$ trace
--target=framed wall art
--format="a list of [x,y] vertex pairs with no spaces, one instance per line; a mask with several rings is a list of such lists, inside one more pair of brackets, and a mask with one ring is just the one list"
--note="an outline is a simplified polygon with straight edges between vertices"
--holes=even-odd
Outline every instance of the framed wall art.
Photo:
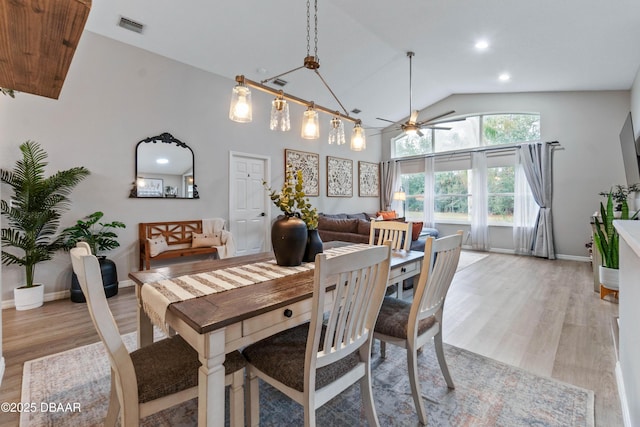
[[379,164],[370,162],[358,161],[358,168],[359,194],[360,197],[379,197],[380,193],[380,189],[379,180],[380,182]]
[[294,171],[302,170],[304,186],[303,190],[306,196],[319,196],[319,155],[315,153],[306,152],[288,149],[285,149],[285,174],[286,172],[286,165],[291,164]]
[[338,157],[327,156],[327,197],[353,197],[353,161],[349,159],[337,158]]

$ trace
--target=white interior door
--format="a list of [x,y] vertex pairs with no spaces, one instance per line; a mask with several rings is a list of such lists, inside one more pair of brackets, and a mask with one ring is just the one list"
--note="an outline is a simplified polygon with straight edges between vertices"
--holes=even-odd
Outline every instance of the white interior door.
[[230,152],[230,187],[229,191],[230,215],[229,225],[236,244],[236,255],[247,255],[266,251],[270,249],[269,240],[270,210],[268,195],[263,185],[263,181],[269,182],[270,158],[256,155],[234,152]]

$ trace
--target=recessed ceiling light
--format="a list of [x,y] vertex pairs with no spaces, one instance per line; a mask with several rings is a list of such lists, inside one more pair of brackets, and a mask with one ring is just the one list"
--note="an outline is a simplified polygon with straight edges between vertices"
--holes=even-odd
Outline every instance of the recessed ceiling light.
[[170,161],[166,158],[158,158],[156,161],[157,164],[168,164],[169,162]]
[[511,76],[507,73],[503,73],[499,75],[499,80],[502,81],[506,81],[510,80]]
[[489,47],[489,43],[485,40],[480,40],[475,43],[475,48],[479,50],[484,50],[488,48]]

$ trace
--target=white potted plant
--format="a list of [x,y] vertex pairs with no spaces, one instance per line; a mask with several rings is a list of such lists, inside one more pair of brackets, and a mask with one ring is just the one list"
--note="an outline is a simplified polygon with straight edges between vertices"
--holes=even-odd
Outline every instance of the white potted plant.
[[[600,253],[602,260],[602,264],[599,268],[600,282],[606,289],[619,290],[619,235],[613,224],[614,216],[614,192],[608,192],[606,209],[602,202],[600,205],[600,220],[596,215],[595,219],[596,231],[594,235],[594,242],[596,247]],[[626,198],[621,200],[620,220],[636,219],[638,212],[630,217]]]
[[[0,210],[5,219],[6,227],[1,229],[2,252],[1,256],[2,264],[23,266],[25,270],[25,284],[17,286],[14,290],[14,299],[17,310],[25,310],[42,306],[44,294],[44,285],[34,282],[35,268],[38,263],[52,259],[55,252],[65,246],[65,235],[58,232],[62,212],[71,204],[68,196],[73,188],[90,173],[85,167],[75,167],[64,171],[60,171],[49,177],[44,176],[47,154],[36,142],[28,141],[19,146],[24,158],[17,161],[13,170],[0,170],[0,180],[11,187],[13,191],[9,201],[0,200]],[[19,249],[17,253],[6,249]]]

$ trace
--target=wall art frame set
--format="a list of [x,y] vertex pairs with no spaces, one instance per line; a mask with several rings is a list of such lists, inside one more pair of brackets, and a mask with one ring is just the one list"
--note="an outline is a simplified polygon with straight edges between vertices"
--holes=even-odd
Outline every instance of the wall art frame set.
[[[353,160],[331,156],[326,156],[326,197],[353,197],[354,184],[353,179]],[[319,166],[320,156],[316,153],[302,151],[290,149],[285,149],[285,166],[290,163],[294,170],[303,170],[304,190],[306,195],[311,197],[319,196]],[[378,163],[358,161],[358,197],[380,197],[380,168]]]

